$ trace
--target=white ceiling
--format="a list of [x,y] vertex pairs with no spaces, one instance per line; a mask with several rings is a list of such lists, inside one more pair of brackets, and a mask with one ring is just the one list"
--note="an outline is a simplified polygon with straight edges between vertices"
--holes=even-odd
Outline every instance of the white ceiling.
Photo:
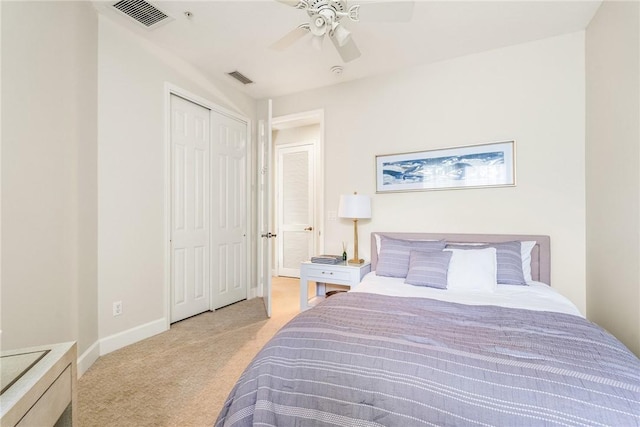
[[[407,23],[388,23],[382,24],[342,21],[349,30],[362,53],[361,57],[347,64],[343,63],[329,40],[325,40],[322,52],[312,49],[308,35],[285,52],[273,51],[269,46],[297,25],[308,21],[306,12],[272,0],[250,1],[148,1],[175,19],[151,31],[112,8],[113,1],[99,3],[98,10],[121,24],[188,61],[214,80],[227,80],[253,98],[273,97],[334,84],[409,67],[581,30],[585,29],[601,3],[597,1],[477,1],[416,1],[412,20]],[[224,74],[236,69],[255,82],[244,86]],[[335,65],[344,65],[344,72],[338,76],[329,71]],[[364,10],[367,1],[349,0],[348,5],[361,4]],[[189,11],[194,15],[188,20],[184,11]]]

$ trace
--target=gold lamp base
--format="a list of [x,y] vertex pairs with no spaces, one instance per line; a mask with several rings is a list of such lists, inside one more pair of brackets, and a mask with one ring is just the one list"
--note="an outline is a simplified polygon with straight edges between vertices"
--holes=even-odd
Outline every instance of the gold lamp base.
[[351,264],[360,265],[364,263],[364,260],[359,258],[358,253],[358,236],[357,227],[358,219],[353,219],[354,227],[354,258],[349,260],[347,264]]

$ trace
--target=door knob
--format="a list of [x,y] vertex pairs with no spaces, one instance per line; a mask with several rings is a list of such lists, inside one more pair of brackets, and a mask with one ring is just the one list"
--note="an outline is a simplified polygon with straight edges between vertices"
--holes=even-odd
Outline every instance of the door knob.
[[270,238],[278,236],[275,234],[270,233],[272,232],[267,232],[269,233],[261,234],[261,237]]
[[311,231],[313,230],[313,226],[312,228],[311,226],[304,229],[306,231]]

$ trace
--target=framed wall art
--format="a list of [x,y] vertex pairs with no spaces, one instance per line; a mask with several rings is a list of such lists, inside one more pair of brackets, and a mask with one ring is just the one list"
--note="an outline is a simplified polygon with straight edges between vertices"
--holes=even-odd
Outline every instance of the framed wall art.
[[515,186],[515,141],[483,144],[398,154],[376,155],[376,193],[390,192],[435,190],[511,186]]

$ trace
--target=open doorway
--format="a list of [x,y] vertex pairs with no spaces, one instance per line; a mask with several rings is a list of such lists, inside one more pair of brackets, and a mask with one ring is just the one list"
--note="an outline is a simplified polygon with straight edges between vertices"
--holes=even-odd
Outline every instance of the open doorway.
[[272,126],[272,137],[274,157],[273,178],[273,222],[272,227],[276,230],[277,238],[272,241],[273,264],[272,266],[273,276],[300,277],[300,263],[323,251],[324,246],[323,227],[324,222],[323,213],[324,206],[323,193],[323,140],[324,136],[323,111],[318,110],[273,118]]

